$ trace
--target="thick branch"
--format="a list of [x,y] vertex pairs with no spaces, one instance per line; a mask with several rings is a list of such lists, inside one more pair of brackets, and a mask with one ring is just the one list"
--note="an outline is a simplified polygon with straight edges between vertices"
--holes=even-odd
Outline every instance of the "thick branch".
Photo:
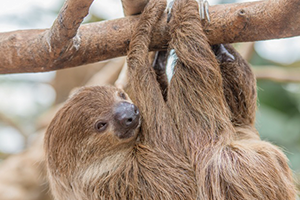
[[49,71],[59,69],[64,62],[69,62],[79,49],[84,47],[80,45],[81,40],[77,33],[78,29],[84,18],[88,14],[89,8],[93,0],[67,0],[61,10],[57,18],[50,29],[46,30],[32,30],[9,32],[0,34],[0,59],[2,59],[0,66],[0,73],[36,72]]
[[[131,16],[123,18],[80,26],[77,35],[80,40],[76,48],[67,48],[59,54],[51,54],[48,43],[49,39],[46,35],[50,30],[38,30],[20,31],[0,34],[0,46],[1,50],[0,55],[0,73],[13,73],[50,71],[60,69],[78,66],[125,55],[131,38],[132,31],[135,26],[139,16]],[[211,18],[211,22],[204,27],[211,44],[241,42],[290,37],[300,35],[300,20],[300,0],[268,0],[265,1],[237,4],[218,5],[210,7]],[[170,38],[168,32],[166,24],[166,15],[164,15],[154,30],[151,46],[151,50],[158,50],[166,48]],[[83,5],[88,5],[92,0],[85,0]],[[79,7],[86,11],[86,7]]]

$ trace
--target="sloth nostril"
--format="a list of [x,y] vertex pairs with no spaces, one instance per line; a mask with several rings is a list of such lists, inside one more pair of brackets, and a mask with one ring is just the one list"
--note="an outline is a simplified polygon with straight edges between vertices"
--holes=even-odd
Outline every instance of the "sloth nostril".
[[128,120],[127,118],[126,125],[130,125],[133,121],[133,118],[129,118]]

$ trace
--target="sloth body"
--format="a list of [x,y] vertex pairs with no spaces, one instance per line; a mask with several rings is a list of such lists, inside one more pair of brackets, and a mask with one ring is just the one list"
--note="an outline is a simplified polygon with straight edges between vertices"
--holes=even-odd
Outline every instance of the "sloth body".
[[[83,200],[114,199],[149,199],[178,199],[185,198],[195,194],[193,182],[193,173],[185,160],[159,147],[155,148],[150,144],[141,141],[141,132],[139,112],[133,105],[131,101],[128,97],[122,90],[112,87],[88,87],[82,89],[73,96],[57,114],[49,127],[45,145],[52,148],[47,150],[48,154],[47,158],[51,187],[56,200],[69,199]],[[122,123],[123,118],[128,121],[131,121],[130,125]]]
[[256,94],[254,77],[249,66],[235,51],[232,47],[225,45],[225,50],[236,59],[223,59],[224,48],[211,48],[202,29],[196,2],[192,0],[181,0],[175,1],[169,26],[171,38],[169,48],[174,49],[178,58],[174,67],[174,75],[166,90],[166,81],[157,81],[157,75],[149,62],[148,51],[152,29],[165,9],[165,1],[150,0],[144,11],[131,40],[128,56],[128,95],[121,90],[113,87],[93,87],[83,88],[71,98],[57,114],[49,126],[45,138],[45,148],[51,189],[56,199],[92,200],[109,199],[159,199],[246,200],[295,200],[295,191],[291,174],[285,155],[276,147],[269,143],[261,141],[254,126],[256,103]]
[[[124,199],[196,199],[196,189],[194,175],[187,158],[182,154],[183,150],[177,137],[173,134],[177,130],[169,125],[173,123],[168,117],[163,106],[149,117],[149,112],[144,109],[153,109],[152,104],[161,101],[156,106],[164,104],[163,98],[153,94],[159,94],[160,90],[147,89],[145,81],[134,80],[139,86],[133,87],[138,94],[140,88],[151,95],[143,95],[138,99],[148,104],[147,108],[140,102],[135,102],[139,110],[134,105],[131,100],[125,92],[114,87],[104,86],[89,87],[83,88],[67,101],[63,107],[56,115],[49,126],[45,138],[45,146],[51,190],[56,200],[72,199],[77,200]],[[152,27],[161,15],[165,6],[165,2],[152,2],[146,9],[145,20],[150,20],[145,37],[150,37]],[[139,44],[139,34],[132,39],[131,46]],[[150,81],[155,77],[145,69],[143,76],[149,76]],[[141,20],[139,27],[146,27]],[[129,65],[130,71],[134,65]],[[136,100],[137,95],[131,95]],[[157,123],[155,117],[160,117]],[[151,14],[151,18],[146,19]],[[149,51],[146,47],[144,51]]]

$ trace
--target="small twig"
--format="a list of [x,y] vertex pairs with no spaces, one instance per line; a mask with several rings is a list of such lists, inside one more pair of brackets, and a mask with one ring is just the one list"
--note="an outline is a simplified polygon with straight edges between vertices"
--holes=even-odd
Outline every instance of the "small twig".
[[0,122],[1,122],[10,126],[17,130],[23,137],[25,140],[25,145],[27,144],[28,136],[28,134],[14,121],[8,117],[6,116],[2,113],[0,113]]
[[256,66],[252,68],[257,79],[260,80],[269,80],[277,82],[287,82],[300,83],[300,69],[290,69],[282,68],[274,66]]
[[2,160],[3,160],[9,157],[11,154],[6,153],[2,152],[0,152],[0,162],[2,158]]

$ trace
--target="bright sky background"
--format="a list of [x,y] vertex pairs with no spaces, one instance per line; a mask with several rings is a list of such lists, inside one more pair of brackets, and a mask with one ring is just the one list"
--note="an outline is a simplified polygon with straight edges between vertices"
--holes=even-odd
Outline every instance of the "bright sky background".
[[[25,114],[38,112],[36,105],[41,105],[46,107],[51,105],[55,98],[55,93],[51,86],[47,83],[54,78],[56,72],[44,73],[13,75],[0,75],[0,80],[16,82],[15,84],[9,83],[2,83],[0,89],[0,112],[27,118]],[[27,29],[49,28],[55,19],[57,14],[55,13],[61,6],[61,0],[0,0],[0,32],[4,32],[16,30]],[[288,39],[274,40],[255,43],[255,50],[264,58],[280,63],[292,63],[300,59],[300,37]],[[121,0],[95,0],[90,10],[94,14],[102,18],[110,19],[119,18],[123,16]],[[10,153],[17,152],[22,149],[22,138],[17,131],[11,128],[0,129],[0,150]],[[33,87],[25,83],[19,83],[23,80],[28,80],[41,83],[37,86]],[[210,5],[218,4],[219,0],[209,0]],[[240,0],[240,2],[245,2],[249,0]],[[31,130],[29,127],[27,130]]]

